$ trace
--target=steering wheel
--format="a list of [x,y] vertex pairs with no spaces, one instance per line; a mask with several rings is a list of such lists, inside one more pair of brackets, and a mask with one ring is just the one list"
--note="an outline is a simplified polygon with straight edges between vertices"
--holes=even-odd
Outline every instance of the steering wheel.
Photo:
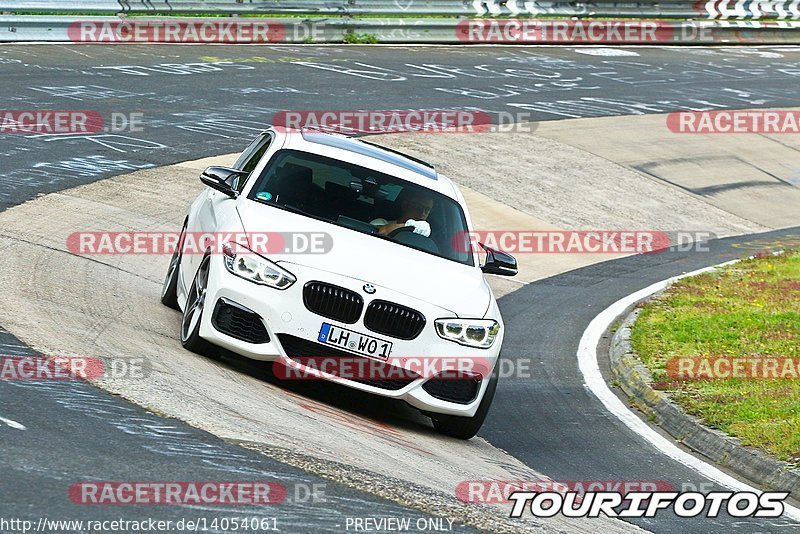
[[399,234],[405,232],[412,232],[414,231],[414,227],[410,226],[405,226],[398,228],[389,233],[387,237],[392,238],[393,238]]

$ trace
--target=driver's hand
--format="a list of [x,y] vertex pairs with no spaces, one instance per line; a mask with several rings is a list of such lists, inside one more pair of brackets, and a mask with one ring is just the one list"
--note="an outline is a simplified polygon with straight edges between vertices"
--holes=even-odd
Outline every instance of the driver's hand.
[[414,233],[419,234],[425,237],[429,237],[431,232],[430,224],[426,221],[417,221],[412,219],[408,219],[405,224],[405,226],[409,226],[413,228]]
[[378,227],[378,231],[380,235],[388,235],[399,228],[406,226],[405,224],[397,223],[391,223]]

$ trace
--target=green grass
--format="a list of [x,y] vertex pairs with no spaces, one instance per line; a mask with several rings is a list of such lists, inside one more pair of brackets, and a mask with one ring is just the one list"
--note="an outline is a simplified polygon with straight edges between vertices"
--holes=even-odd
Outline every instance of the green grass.
[[697,416],[708,426],[719,429],[742,440],[743,445],[759,448],[779,459],[800,465],[800,379],[758,379],[680,380],[670,377],[665,370],[669,359],[680,357],[757,357],[766,356],[800,358],[800,251],[794,250],[780,256],[766,256],[744,261],[713,272],[682,280],[644,306],[632,330],[633,347],[652,372],[654,388],[667,392],[686,412]]
[[373,44],[378,43],[378,39],[374,34],[366,33],[347,32],[344,38],[344,43],[351,44]]

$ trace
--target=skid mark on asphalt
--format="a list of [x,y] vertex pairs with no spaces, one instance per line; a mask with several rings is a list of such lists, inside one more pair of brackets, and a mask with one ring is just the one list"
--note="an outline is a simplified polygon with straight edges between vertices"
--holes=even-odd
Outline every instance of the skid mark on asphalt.
[[333,422],[337,422],[360,432],[365,432],[380,439],[387,441],[391,444],[409,448],[433,457],[433,453],[428,450],[419,447],[402,433],[390,425],[383,422],[368,418],[306,398],[285,389],[284,393],[295,399],[299,407],[310,411],[319,416],[325,417]]

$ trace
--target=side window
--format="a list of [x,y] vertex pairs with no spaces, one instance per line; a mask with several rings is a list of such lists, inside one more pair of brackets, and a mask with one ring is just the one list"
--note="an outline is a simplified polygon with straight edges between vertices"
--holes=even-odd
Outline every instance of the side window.
[[[258,136],[242,153],[232,167],[251,174],[271,144],[272,138],[271,134],[266,133]],[[248,179],[242,179],[237,185],[236,189],[241,192]]]

